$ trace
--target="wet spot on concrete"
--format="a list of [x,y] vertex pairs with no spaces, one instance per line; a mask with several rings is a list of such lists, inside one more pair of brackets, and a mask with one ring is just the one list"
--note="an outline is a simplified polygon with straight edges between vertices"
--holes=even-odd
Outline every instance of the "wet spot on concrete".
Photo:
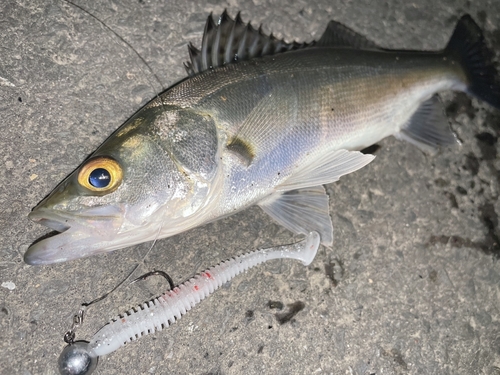
[[327,277],[331,280],[333,286],[335,287],[338,285],[338,281],[336,279],[335,281],[334,268],[334,263],[330,261],[330,262],[324,264],[325,269],[325,273]]
[[0,326],[4,332],[8,325],[9,327],[11,321],[13,318],[12,314],[9,309],[6,305],[0,305]]
[[480,141],[485,143],[490,146],[494,146],[495,145],[497,141],[497,137],[487,132],[483,132],[476,135],[476,138]]
[[223,375],[223,372],[219,369],[217,370],[213,370],[209,372],[201,374],[204,375]]
[[394,362],[396,363],[404,369],[407,370],[407,365],[402,356],[402,355],[399,350],[395,349],[392,349],[391,352],[394,358]]
[[479,171],[479,161],[476,156],[472,153],[469,153],[466,157],[464,168],[470,172],[473,176],[477,175]]
[[446,108],[446,113],[448,117],[455,119],[458,115],[462,114],[466,114],[470,119],[474,119],[476,111],[472,105],[471,99],[464,93],[455,93],[455,96],[453,100]]
[[465,239],[459,236],[431,235],[429,240],[427,244],[430,245],[434,245],[439,244],[446,245],[449,243],[451,246],[459,248],[465,247],[474,248],[478,248],[478,244],[474,242],[469,239]]
[[365,154],[375,154],[381,147],[380,145],[376,144],[375,144],[361,150],[362,153]]
[[481,151],[483,160],[495,160],[497,156],[496,147],[496,143],[498,138],[488,132],[483,132],[475,136],[478,141],[478,145]]
[[449,181],[445,180],[442,178],[437,178],[434,182],[436,186],[441,187],[445,187],[450,185]]
[[482,220],[488,230],[494,231],[495,229],[498,225],[498,217],[496,213],[493,205],[489,203],[486,204],[480,207],[481,217]]
[[470,248],[480,250],[486,254],[493,254],[496,258],[500,258],[500,252],[499,237],[493,232],[493,234],[491,230],[483,241],[473,241],[469,239],[458,236],[436,235],[431,235],[426,245],[429,246],[434,246],[438,244],[443,245],[449,245],[453,247],[460,248]]
[[357,218],[365,222],[368,222],[373,220],[375,216],[375,213],[372,211],[358,209],[357,212]]
[[456,197],[453,193],[449,192],[444,192],[445,196],[449,199],[452,208],[457,208],[459,207],[458,204]]
[[270,301],[272,300],[268,301],[267,305],[270,309],[274,309],[281,310],[283,309],[284,305],[282,302],[278,301]]
[[344,273],[344,269],[343,262],[338,259],[334,259],[332,260],[328,260],[330,261],[324,263],[325,273],[325,274],[331,282],[334,288],[335,287],[336,287],[341,279],[343,278]]
[[392,348],[389,352],[383,349],[381,351],[382,355],[386,357],[392,357],[394,363],[398,366],[405,370],[408,370],[408,367],[406,362],[405,362],[401,353],[398,349]]
[[282,325],[286,323],[291,321],[295,316],[297,313],[304,309],[305,305],[302,301],[298,301],[287,305],[287,311],[280,313],[275,314],[275,316],[279,324]]
[[487,126],[492,130],[494,131],[498,138],[500,135],[500,116],[497,111],[490,111],[492,112],[487,112],[484,122],[486,126]]
[[253,310],[247,310],[245,314],[245,321],[248,323],[254,320],[255,320],[255,315]]
[[5,317],[9,315],[9,313],[8,309],[4,306],[3,305],[0,309],[0,317]]
[[432,282],[436,282],[438,273],[437,272],[436,270],[431,270],[429,273],[429,278]]
[[486,252],[493,253],[496,257],[500,257],[500,240],[498,230],[498,223],[499,225],[498,217],[493,204],[489,203],[482,205],[479,209],[481,215],[480,217],[488,232],[488,233],[484,241],[484,245],[486,248]]

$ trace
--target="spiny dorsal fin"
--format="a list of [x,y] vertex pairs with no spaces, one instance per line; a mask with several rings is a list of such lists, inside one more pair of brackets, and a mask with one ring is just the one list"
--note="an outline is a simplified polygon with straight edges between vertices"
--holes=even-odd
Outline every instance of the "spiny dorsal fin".
[[255,29],[250,23],[244,24],[241,19],[239,12],[233,21],[225,9],[216,25],[210,13],[205,26],[201,49],[200,51],[191,44],[188,46],[190,58],[190,62],[184,64],[187,71],[190,76],[194,75],[201,72],[228,64],[263,56],[270,55],[303,48],[314,45],[314,42],[309,44],[296,42],[286,43],[283,39],[279,40],[271,34],[268,36],[263,33],[261,27]]
[[316,46],[325,47],[345,47],[359,49],[380,49],[377,45],[363,36],[351,29],[337,22],[332,20],[328,24],[326,29],[321,38],[317,41]]

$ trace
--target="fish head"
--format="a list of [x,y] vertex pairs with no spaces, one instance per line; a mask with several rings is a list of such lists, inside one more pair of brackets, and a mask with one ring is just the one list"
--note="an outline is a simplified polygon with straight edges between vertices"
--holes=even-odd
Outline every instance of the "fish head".
[[134,117],[117,130],[112,136],[31,211],[29,218],[60,233],[41,240],[30,246],[24,257],[25,262],[32,265],[38,265],[62,262],[110,251],[157,238],[162,226],[168,226],[169,215],[174,219],[185,211],[187,193],[193,190],[189,176],[174,159],[169,151],[159,139],[155,127],[147,123],[155,120],[157,116],[142,115]]

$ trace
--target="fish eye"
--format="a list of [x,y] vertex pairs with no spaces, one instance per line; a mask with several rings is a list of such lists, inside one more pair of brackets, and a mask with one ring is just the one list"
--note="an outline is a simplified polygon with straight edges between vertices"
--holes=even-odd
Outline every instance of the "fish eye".
[[117,189],[122,180],[123,176],[122,169],[118,162],[112,158],[108,157],[96,157],[86,162],[81,168],[78,174],[78,183],[82,186],[93,192],[104,193],[110,193]]
[[92,171],[89,176],[89,182],[93,187],[98,188],[104,188],[106,187],[110,184],[111,180],[111,175],[108,170],[107,170],[103,168],[97,168]]

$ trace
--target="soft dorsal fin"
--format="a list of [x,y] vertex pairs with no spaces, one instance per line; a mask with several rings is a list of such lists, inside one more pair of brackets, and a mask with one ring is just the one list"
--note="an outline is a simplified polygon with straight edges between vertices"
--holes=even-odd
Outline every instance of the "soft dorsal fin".
[[379,49],[379,47],[373,42],[349,28],[333,20],[329,22],[325,31],[315,45],[323,47],[345,47],[359,49]]
[[256,30],[250,23],[244,24],[242,21],[239,12],[234,20],[228,16],[226,9],[220,17],[217,24],[214,23],[211,13],[207,20],[202,41],[202,45],[200,50],[189,44],[189,49],[190,61],[184,64],[187,71],[190,76],[194,75],[201,72],[235,62],[284,52],[304,48],[315,44],[313,42],[309,44],[305,43],[300,44],[296,42],[286,43],[283,39],[279,40],[272,35],[265,35],[260,27]]

